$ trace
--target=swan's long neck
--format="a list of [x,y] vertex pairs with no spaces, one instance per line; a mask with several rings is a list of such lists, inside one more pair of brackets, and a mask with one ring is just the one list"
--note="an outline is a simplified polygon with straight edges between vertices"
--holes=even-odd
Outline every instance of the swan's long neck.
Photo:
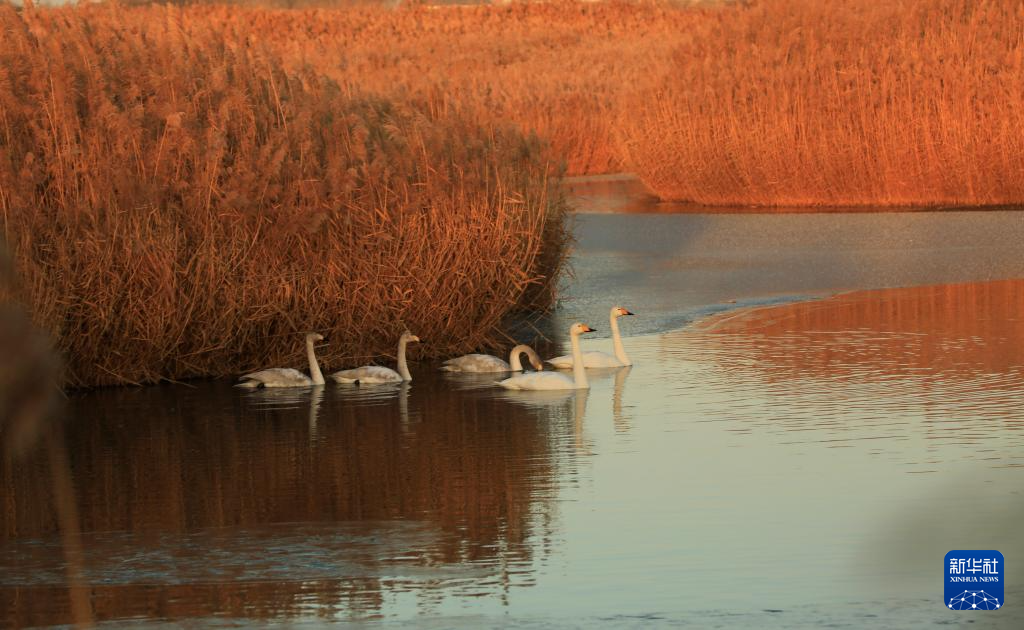
[[625,352],[620,333],[618,322],[618,318],[614,313],[610,317],[610,325],[612,332],[614,348],[614,353],[616,357],[622,364],[628,366],[633,364]]
[[576,387],[582,389],[589,388],[589,383],[587,377],[583,359],[582,351],[580,346],[579,333],[573,332],[571,337],[573,360],[573,376]]
[[397,371],[404,381],[411,381],[412,377],[408,369],[406,357],[406,351],[407,341],[404,337],[400,339],[398,348]]
[[306,344],[307,356],[309,364],[310,375],[314,385],[321,385],[326,384],[315,355],[314,344],[314,340],[307,337]]
[[527,345],[517,345],[510,352],[509,362],[511,371],[518,372],[524,371],[521,361],[521,354],[529,349]]

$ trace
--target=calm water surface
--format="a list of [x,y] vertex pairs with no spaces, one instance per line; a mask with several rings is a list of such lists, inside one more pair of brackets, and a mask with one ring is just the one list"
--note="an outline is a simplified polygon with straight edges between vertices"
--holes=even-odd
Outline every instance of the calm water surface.
[[[551,328],[581,317],[604,332],[612,300],[640,313],[623,324],[634,367],[592,373],[592,390],[578,394],[504,392],[488,377],[450,377],[420,363],[412,386],[242,392],[225,382],[102,391],[71,397],[67,440],[83,533],[84,572],[96,617],[114,624],[309,625],[345,622],[417,626],[630,627],[679,624],[701,627],[919,627],[928,625],[1024,628],[1024,371],[1024,280],[1021,220],[1011,213],[903,215],[578,215],[576,269]],[[0,625],[45,625],[71,622],[47,461],[42,455],[16,464],[0,459]],[[942,557],[955,548],[999,549],[1007,559],[1007,607],[992,613],[953,613],[942,607]],[[794,301],[841,290],[910,287],[848,293],[828,300]],[[610,341],[596,337],[585,345],[610,351]]]

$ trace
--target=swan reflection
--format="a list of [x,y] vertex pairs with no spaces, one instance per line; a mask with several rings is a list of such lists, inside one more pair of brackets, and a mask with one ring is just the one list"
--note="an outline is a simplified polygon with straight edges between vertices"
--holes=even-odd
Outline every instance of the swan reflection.
[[310,443],[316,442],[317,434],[317,429],[319,410],[324,394],[324,387],[314,387],[310,393],[308,420],[309,439]]
[[628,432],[631,427],[632,415],[624,415],[623,410],[623,394],[626,380],[633,366],[625,366],[614,371],[614,385],[612,397],[612,405],[613,421],[616,431],[621,432]]
[[589,447],[584,439],[584,423],[590,390],[586,389],[579,390],[507,390],[497,394],[496,398],[510,402],[534,410],[542,410],[547,421],[554,422],[571,420],[573,429],[573,437],[576,450],[583,454],[592,454]]

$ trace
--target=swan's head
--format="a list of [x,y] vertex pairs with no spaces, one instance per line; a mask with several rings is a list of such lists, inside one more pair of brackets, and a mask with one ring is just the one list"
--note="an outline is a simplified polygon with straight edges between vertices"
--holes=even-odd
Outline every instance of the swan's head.
[[571,326],[570,331],[570,335],[578,335],[583,333],[592,332],[596,330],[587,325],[583,323],[576,323]]
[[537,371],[544,371],[543,361],[537,353],[529,345],[521,345],[515,347],[512,351],[518,351],[527,355],[530,365]]
[[317,333],[308,333],[306,336],[306,341],[319,342],[324,340],[324,338],[321,334]]
[[612,307],[611,313],[612,317],[631,316],[636,314],[631,312],[627,309],[619,306]]
[[400,341],[411,342],[419,342],[421,341],[419,337],[413,334],[409,330],[405,330],[401,336]]

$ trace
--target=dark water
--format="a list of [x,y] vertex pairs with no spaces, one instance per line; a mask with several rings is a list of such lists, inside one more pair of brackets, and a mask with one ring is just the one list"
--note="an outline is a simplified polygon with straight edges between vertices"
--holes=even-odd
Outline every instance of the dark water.
[[[456,378],[417,365],[412,386],[242,392],[223,382],[100,391],[71,397],[66,438],[83,538],[83,578],[95,617],[119,625],[323,625],[344,622],[430,627],[826,627],[1024,627],[1024,534],[1024,280],[1020,218],[1011,213],[793,216],[579,215],[576,273],[553,325],[581,317],[604,331],[613,300],[640,313],[623,324],[634,367],[594,373],[589,393],[509,393],[493,386],[494,377]],[[41,453],[17,464],[0,459],[0,626],[61,624],[72,622],[49,464]],[[998,612],[957,613],[942,607],[943,556],[956,548],[999,549],[1007,559],[1007,605]],[[827,300],[792,302],[841,289],[913,285],[925,287],[861,292]],[[597,337],[585,346],[610,351],[610,341]]]

